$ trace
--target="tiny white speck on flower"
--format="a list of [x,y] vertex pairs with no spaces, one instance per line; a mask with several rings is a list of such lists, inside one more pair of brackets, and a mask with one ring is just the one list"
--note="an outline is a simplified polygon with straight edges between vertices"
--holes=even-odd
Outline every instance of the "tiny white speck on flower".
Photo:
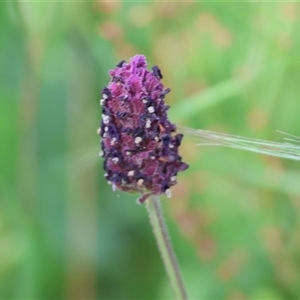
[[127,175],[129,176],[133,176],[134,174],[134,170],[132,170],[128,172]]
[[139,186],[141,186],[144,182],[144,180],[142,179],[138,179],[137,184]]
[[169,148],[174,148],[174,145],[173,144],[169,144]]
[[100,134],[101,130],[102,129],[98,128],[96,133],[99,134]]
[[107,133],[104,133],[103,136],[104,139],[107,135]]
[[171,190],[170,189],[166,189],[165,192],[166,195],[169,199],[171,196]]
[[127,151],[125,152],[127,156],[131,155],[131,152],[129,151]]
[[103,151],[101,151],[97,154],[101,157],[103,157]]
[[111,181],[107,181],[107,182],[110,186],[112,183]]
[[150,159],[153,160],[155,159],[155,156],[150,156]]
[[115,164],[118,163],[119,159],[118,157],[114,157],[113,159],[112,157],[112,160]]
[[143,98],[142,101],[143,103],[147,103],[147,99],[145,98]]
[[104,177],[107,177],[108,175],[108,173],[104,173]]
[[106,94],[102,94],[103,99],[106,100],[108,97]]
[[127,182],[122,178],[121,181],[121,185],[126,185]]
[[116,190],[116,184],[114,183],[113,182],[112,187],[113,192],[117,191]]
[[105,99],[100,99],[100,104],[102,107],[103,103],[104,105]]
[[117,139],[114,137],[111,139],[110,145],[114,145]]
[[137,145],[138,144],[142,141],[142,138],[140,137],[136,137],[134,141]]
[[102,116],[104,124],[108,124],[110,120],[110,116],[106,115],[103,114]]
[[148,119],[147,118],[145,128],[150,128],[151,126],[151,121],[152,120]]
[[170,181],[174,181],[172,182],[176,181],[176,176],[172,176],[170,179],[172,180]]
[[104,131],[107,132],[108,131],[108,127],[106,126],[105,125]]
[[147,107],[149,108],[147,109],[149,113],[154,113],[154,111],[155,111],[153,106],[149,106],[151,107]]
[[159,138],[157,136],[153,139],[155,139],[155,141],[159,141]]

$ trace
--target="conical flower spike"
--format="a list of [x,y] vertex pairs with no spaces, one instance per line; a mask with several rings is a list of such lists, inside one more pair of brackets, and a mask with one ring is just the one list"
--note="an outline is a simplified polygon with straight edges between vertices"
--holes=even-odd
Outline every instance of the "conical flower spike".
[[144,55],[135,55],[128,63],[121,61],[114,70],[110,70],[111,82],[103,89],[101,102],[102,108],[102,120],[99,132],[102,138],[101,144],[104,160],[105,177],[113,188],[128,192],[138,192],[142,194],[138,202],[143,202],[151,195],[166,194],[169,198],[171,194],[170,188],[176,184],[176,176],[178,172],[187,169],[188,165],[182,162],[178,151],[183,135],[179,134],[174,135],[176,128],[168,119],[167,111],[169,106],[165,105],[164,98],[171,89],[165,89],[161,82],[162,76],[160,69],[155,65],[150,72],[147,68],[147,62]]

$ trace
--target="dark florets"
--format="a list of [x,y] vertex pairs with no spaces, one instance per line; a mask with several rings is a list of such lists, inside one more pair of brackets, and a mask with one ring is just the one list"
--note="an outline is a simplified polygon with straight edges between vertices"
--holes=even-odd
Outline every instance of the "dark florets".
[[170,196],[170,187],[176,184],[176,176],[178,172],[187,169],[188,165],[182,162],[178,151],[183,135],[179,134],[172,136],[176,129],[175,125],[168,120],[167,113],[169,106],[164,105],[164,97],[171,89],[165,89],[160,81],[162,77],[160,69],[155,65],[152,72],[147,69],[146,58],[142,55],[135,55],[128,63],[121,61],[114,70],[110,70],[111,82],[103,89],[101,102],[102,108],[102,120],[99,132],[102,138],[101,144],[104,162],[105,177],[114,189],[130,192],[139,192],[143,195],[138,199],[142,203],[148,196],[153,194],[158,195],[164,193]]

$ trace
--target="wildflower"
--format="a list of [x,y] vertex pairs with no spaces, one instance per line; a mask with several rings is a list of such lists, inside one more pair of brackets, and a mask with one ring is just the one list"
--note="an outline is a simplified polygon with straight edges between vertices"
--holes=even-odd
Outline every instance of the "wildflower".
[[188,165],[182,162],[178,150],[184,135],[180,134],[172,135],[177,129],[168,119],[167,112],[169,106],[165,105],[164,98],[171,89],[165,89],[161,82],[162,76],[160,69],[155,65],[149,72],[145,56],[136,54],[128,63],[121,61],[114,70],[109,71],[111,82],[103,89],[101,102],[102,108],[102,121],[98,133],[102,136],[101,144],[104,161],[103,165],[108,183],[112,184],[113,190],[117,189],[128,192],[139,192],[143,195],[138,199],[141,204],[151,195],[158,195],[164,193],[169,197],[171,196],[170,187],[176,184],[176,176],[178,172],[187,169]]

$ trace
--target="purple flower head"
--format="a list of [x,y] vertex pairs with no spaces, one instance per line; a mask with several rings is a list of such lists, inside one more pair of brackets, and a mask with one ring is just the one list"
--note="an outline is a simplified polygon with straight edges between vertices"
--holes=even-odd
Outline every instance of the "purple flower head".
[[165,105],[164,98],[171,89],[165,89],[161,82],[162,76],[160,69],[155,65],[151,71],[147,70],[147,62],[144,55],[135,55],[128,63],[121,61],[114,70],[109,71],[111,82],[103,89],[101,102],[102,108],[102,120],[99,132],[102,138],[101,144],[104,161],[105,178],[113,186],[113,190],[117,189],[128,192],[139,192],[143,195],[138,199],[141,204],[150,195],[158,195],[164,193],[170,197],[170,187],[176,184],[176,176],[178,172],[187,169],[188,165],[182,162],[178,151],[183,135],[181,134],[171,135],[177,128],[168,120],[167,111],[169,106]]

